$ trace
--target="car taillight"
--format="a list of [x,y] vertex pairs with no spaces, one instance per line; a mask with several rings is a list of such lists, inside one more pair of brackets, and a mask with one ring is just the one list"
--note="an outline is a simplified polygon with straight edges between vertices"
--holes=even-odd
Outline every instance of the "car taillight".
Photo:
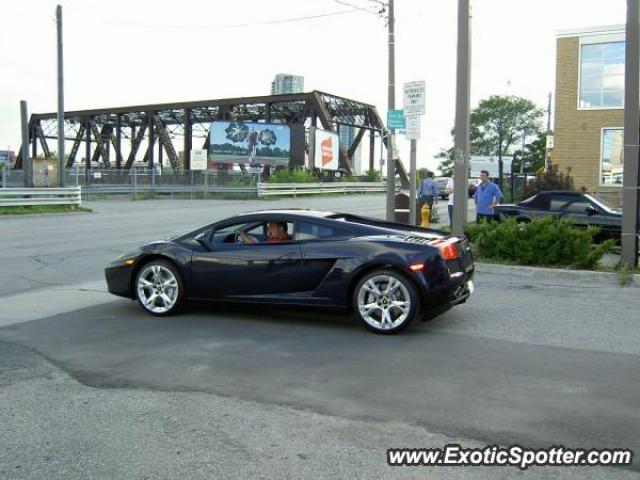
[[455,244],[450,241],[452,240],[435,240],[429,243],[431,245],[438,248],[442,257],[446,260],[450,260],[458,258],[459,256],[458,250]]

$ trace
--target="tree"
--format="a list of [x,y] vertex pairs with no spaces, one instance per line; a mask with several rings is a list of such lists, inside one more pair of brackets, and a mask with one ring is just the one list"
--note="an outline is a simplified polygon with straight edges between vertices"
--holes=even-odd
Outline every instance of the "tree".
[[[537,176],[535,180],[530,186],[530,192],[531,194],[542,191],[559,190],[575,190],[574,181],[571,175],[571,167],[566,168],[566,173],[560,171],[558,165],[550,163],[548,171]],[[583,185],[580,189],[582,191],[586,191],[586,189]]]
[[495,95],[481,101],[477,107],[471,112],[470,123],[470,130],[471,152],[478,155],[496,155],[499,160],[499,180],[502,184],[503,168],[502,159],[513,145],[524,136],[537,134],[541,129],[541,119],[544,112],[530,100],[521,97],[511,96],[501,96]]
[[520,171],[522,163],[524,162],[524,168],[522,170],[535,173],[543,170],[545,166],[546,144],[546,138],[547,132],[539,131],[534,139],[530,143],[526,144],[524,148],[514,152],[513,171]]
[[447,149],[443,149],[433,158],[440,160],[439,170],[440,170],[442,176],[449,177],[453,176],[454,168],[453,147]]

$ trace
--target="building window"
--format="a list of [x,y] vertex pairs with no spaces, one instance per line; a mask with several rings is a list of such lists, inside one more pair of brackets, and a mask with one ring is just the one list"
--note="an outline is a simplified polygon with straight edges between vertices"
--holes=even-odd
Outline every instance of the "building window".
[[601,151],[601,161],[600,186],[622,186],[623,180],[623,135],[624,131],[623,128],[605,128],[602,130]]
[[593,108],[622,108],[624,104],[624,82],[625,42],[610,42],[612,43],[586,44],[581,45],[580,64],[579,107],[584,109]]

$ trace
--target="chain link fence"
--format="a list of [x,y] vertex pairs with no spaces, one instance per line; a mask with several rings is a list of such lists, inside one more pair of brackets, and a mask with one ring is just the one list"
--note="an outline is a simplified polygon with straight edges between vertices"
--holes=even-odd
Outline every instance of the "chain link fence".
[[[65,186],[81,186],[83,198],[89,199],[107,195],[121,194],[144,198],[159,195],[167,195],[175,197],[198,198],[213,196],[236,198],[253,198],[278,194],[353,193],[382,192],[385,188],[381,182],[367,182],[365,177],[326,177],[318,180],[314,183],[260,183],[260,175],[253,173],[218,171],[184,171],[179,173],[137,169],[125,170],[110,169],[106,170],[98,169],[86,171],[82,168],[65,169]],[[21,170],[3,169],[1,187],[9,188],[24,187],[24,176]],[[277,184],[288,190],[274,189]]]

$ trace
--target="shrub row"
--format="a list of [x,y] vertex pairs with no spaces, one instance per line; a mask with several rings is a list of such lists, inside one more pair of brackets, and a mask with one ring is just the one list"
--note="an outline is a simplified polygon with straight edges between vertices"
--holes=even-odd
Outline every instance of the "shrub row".
[[613,246],[613,240],[608,240],[598,244],[594,244],[594,237],[600,230],[595,227],[581,228],[575,227],[571,221],[552,217],[535,218],[528,224],[517,223],[515,219],[489,223],[483,222],[469,226],[467,233],[478,256],[489,259],[511,261],[526,265],[557,266],[571,266],[581,268],[593,268]]

